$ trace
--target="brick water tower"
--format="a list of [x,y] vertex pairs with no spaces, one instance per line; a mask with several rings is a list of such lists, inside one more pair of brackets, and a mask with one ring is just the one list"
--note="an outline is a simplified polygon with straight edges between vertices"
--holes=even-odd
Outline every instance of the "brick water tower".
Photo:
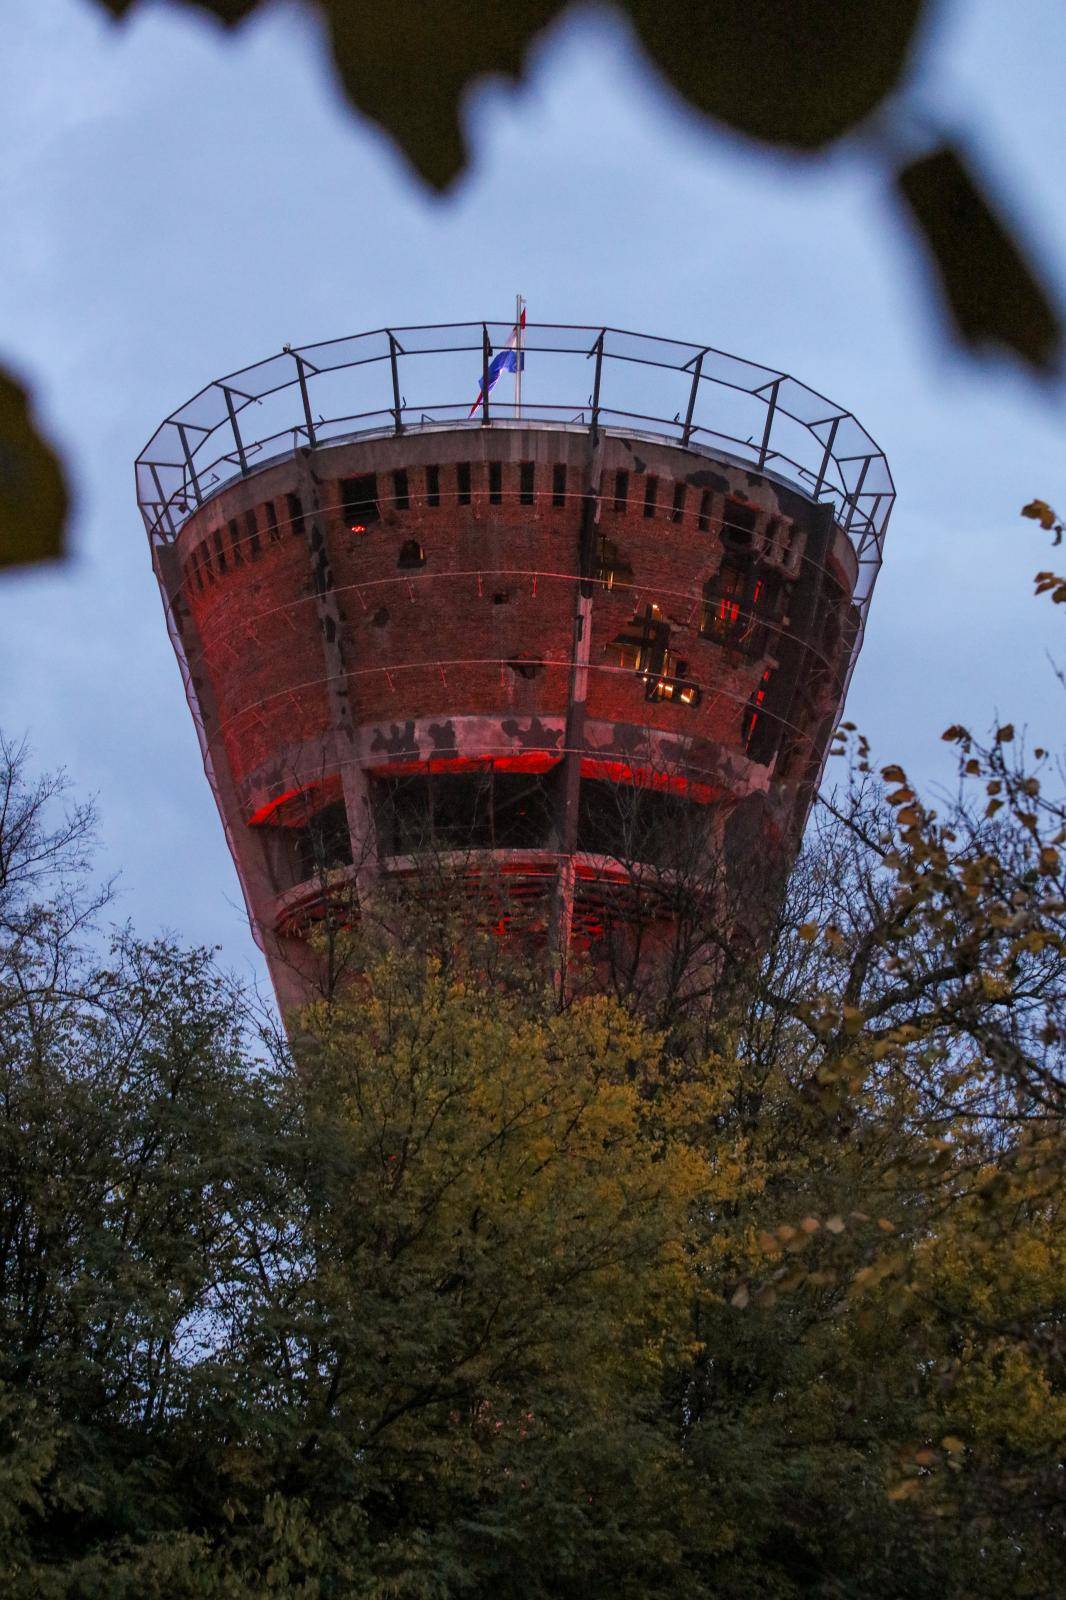
[[265,952],[283,1010],[314,991],[317,972],[305,935],[339,895],[354,911],[375,885],[453,864],[501,927],[513,920],[592,947],[635,916],[635,885],[654,882],[662,907],[696,848],[702,868],[740,902],[766,862],[795,851],[860,644],[894,494],[886,458],[853,416],[788,375],[711,349],[612,329],[530,324],[524,330],[524,392],[488,381],[514,330],[504,323],[387,329],[283,352],[212,383],[163,422],[136,462],[137,489],[172,641],[256,940]]

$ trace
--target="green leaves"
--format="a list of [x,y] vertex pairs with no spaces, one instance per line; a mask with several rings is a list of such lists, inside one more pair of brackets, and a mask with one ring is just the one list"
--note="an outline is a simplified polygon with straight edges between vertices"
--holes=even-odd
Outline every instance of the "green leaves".
[[958,149],[948,144],[904,167],[897,176],[897,187],[925,247],[942,295],[944,307],[959,339],[970,347],[1001,346],[1020,356],[1031,367],[1046,375],[1058,367],[1062,352],[1062,322],[1038,276]]
[[0,371],[0,567],[52,559],[62,553],[68,498],[63,472],[55,456],[33,426],[27,393],[9,376]]

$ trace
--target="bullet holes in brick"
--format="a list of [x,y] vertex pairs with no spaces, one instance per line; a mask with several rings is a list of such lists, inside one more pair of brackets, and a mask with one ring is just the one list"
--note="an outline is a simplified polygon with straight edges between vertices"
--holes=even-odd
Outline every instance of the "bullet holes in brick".
[[408,570],[417,569],[423,567],[426,561],[425,551],[420,542],[414,539],[406,540],[401,546],[397,562],[398,568]]
[[376,627],[381,628],[386,626],[390,619],[390,613],[387,607],[381,606],[374,611],[372,618],[372,624]]
[[544,672],[544,663],[541,657],[521,655],[508,661],[507,665],[510,671],[517,677],[524,679],[534,679]]

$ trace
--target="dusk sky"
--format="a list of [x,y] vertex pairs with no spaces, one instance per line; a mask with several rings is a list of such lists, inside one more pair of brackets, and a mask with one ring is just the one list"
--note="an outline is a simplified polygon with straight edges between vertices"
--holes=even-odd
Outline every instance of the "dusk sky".
[[[1030,497],[1066,500],[1065,391],[1040,389],[1006,362],[974,363],[945,340],[914,245],[861,148],[819,163],[773,158],[685,114],[657,81],[610,10],[582,9],[546,37],[521,88],[490,81],[468,97],[472,168],[445,199],[428,194],[387,139],[342,102],[310,11],[280,3],[230,34],[187,7],[143,3],[119,26],[88,0],[6,0],[0,54],[0,196],[6,228],[0,288],[0,358],[34,385],[42,422],[69,462],[77,501],[68,563],[0,581],[0,727],[30,735],[40,766],[66,766],[77,790],[99,798],[102,870],[122,872],[116,914],[148,936],[163,929],[222,946],[222,959],[243,973],[260,971],[180,684],[133,494],[132,459],[164,416],[211,379],[281,348],[388,325],[508,317],[520,289],[534,321],[611,324],[716,346],[790,372],[851,409],[887,452],[898,490],[886,557],[848,707],[883,759],[901,761],[926,783],[951,774],[940,733],[949,722],[1027,721],[1035,742],[1057,744],[1064,704],[1046,657],[1060,648],[1061,616],[1031,598],[1031,574],[1052,562],[1047,539],[1017,513]],[[961,0],[942,7],[919,61],[922,106],[969,137],[993,185],[1066,291],[1066,120],[1062,113],[1066,9],[1054,0]]]

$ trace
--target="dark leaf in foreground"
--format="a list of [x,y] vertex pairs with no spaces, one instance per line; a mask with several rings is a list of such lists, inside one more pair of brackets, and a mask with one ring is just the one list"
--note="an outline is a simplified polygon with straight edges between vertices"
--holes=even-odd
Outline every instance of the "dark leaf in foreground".
[[61,468],[53,452],[36,431],[31,418],[27,393],[9,376],[0,371],[0,567],[52,559],[62,554],[68,496]]
[[1063,328],[1056,308],[958,150],[946,146],[907,165],[898,175],[898,187],[928,252],[957,335],[970,346],[1000,345],[1020,356],[1028,365],[1046,374],[1056,369],[1061,361]]

